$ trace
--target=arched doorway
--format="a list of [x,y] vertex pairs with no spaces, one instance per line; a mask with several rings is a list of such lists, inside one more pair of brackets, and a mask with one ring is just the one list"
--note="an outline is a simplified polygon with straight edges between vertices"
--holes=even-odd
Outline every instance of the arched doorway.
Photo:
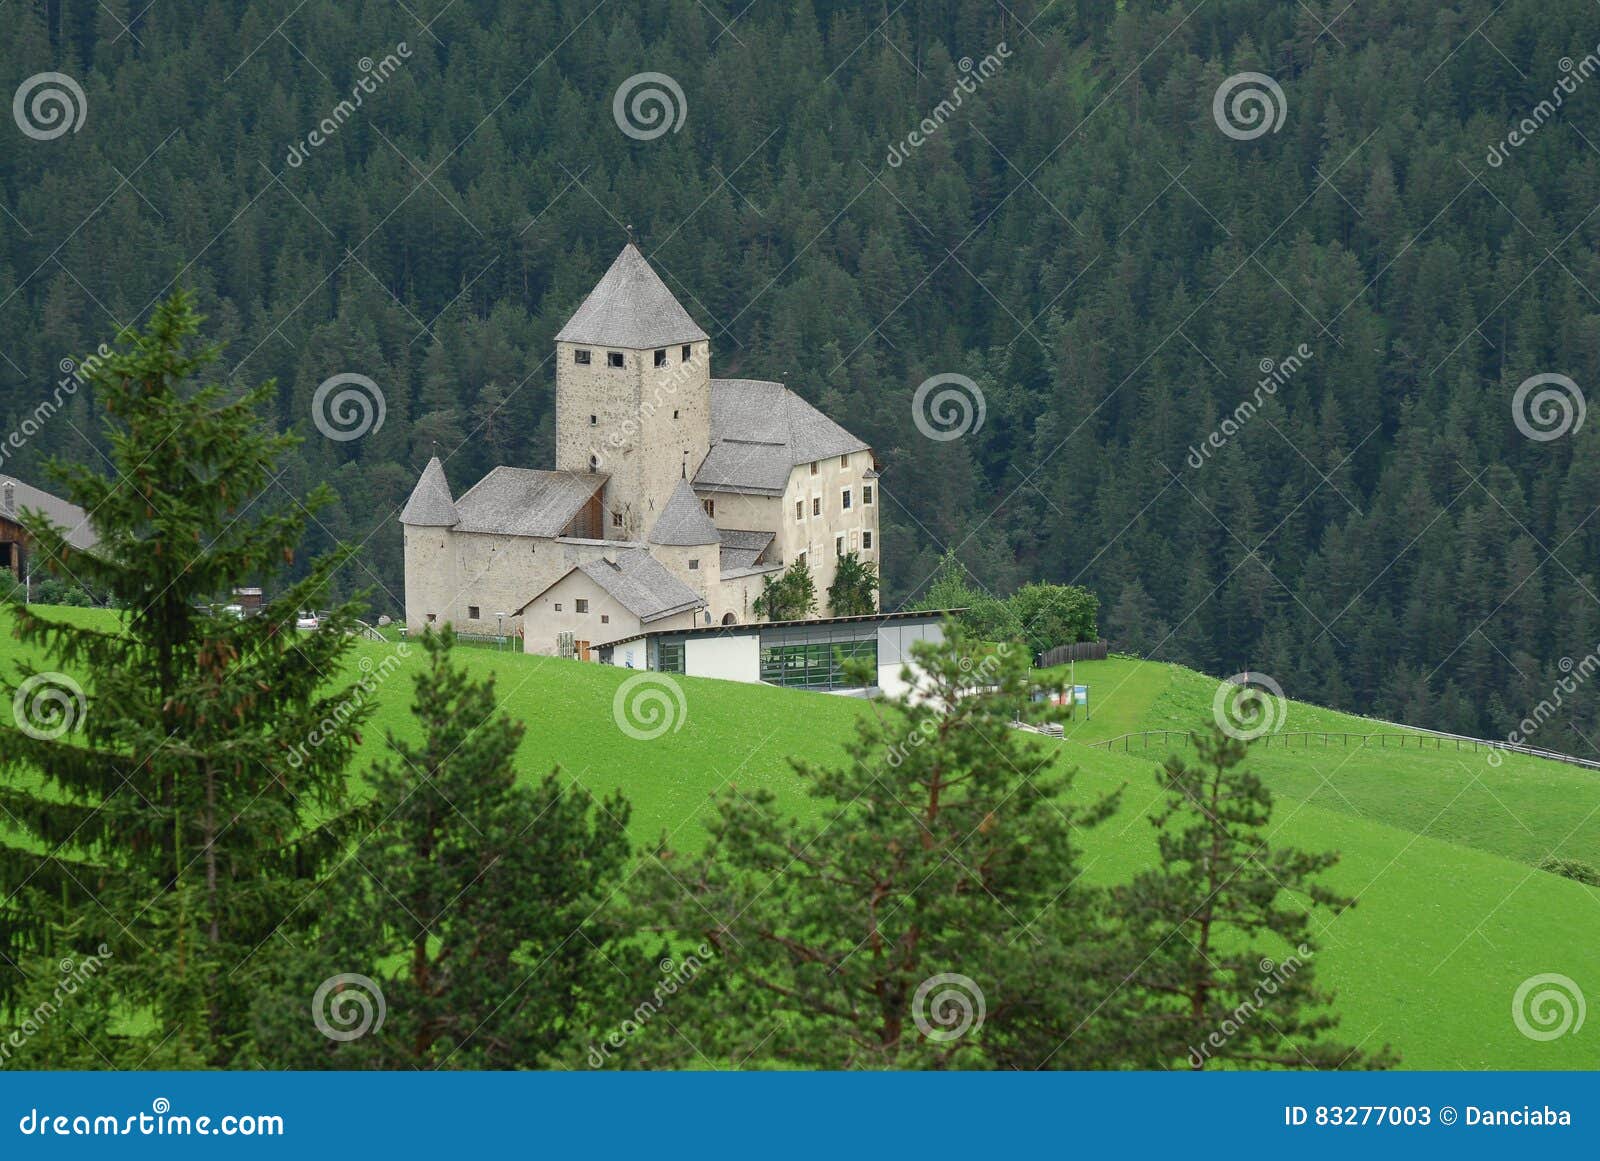
[[737,617],[733,612],[724,613],[721,624],[725,626],[729,626],[737,624]]

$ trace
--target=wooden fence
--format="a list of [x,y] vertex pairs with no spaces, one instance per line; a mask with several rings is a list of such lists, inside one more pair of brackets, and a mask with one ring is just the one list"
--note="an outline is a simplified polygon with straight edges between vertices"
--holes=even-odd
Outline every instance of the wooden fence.
[[1047,668],[1081,660],[1105,660],[1108,654],[1108,642],[1104,640],[1092,642],[1080,642],[1060,645],[1042,653],[1039,658],[1038,668]]

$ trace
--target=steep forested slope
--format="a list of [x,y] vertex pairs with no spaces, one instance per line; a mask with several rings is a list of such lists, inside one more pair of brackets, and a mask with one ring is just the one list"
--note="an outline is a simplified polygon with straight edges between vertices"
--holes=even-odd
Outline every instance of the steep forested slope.
[[[292,493],[329,478],[343,495],[317,535],[363,543],[363,566],[344,579],[393,613],[400,603],[398,505],[436,443],[458,488],[498,462],[540,465],[551,457],[551,337],[634,226],[643,248],[713,338],[719,374],[781,377],[875,443],[886,465],[883,540],[890,602],[913,602],[946,548],[996,591],[1034,577],[1095,585],[1119,642],[1216,672],[1265,669],[1296,696],[1453,729],[1506,732],[1599,637],[1600,439],[1592,422],[1555,440],[1528,439],[1513,421],[1513,394],[1529,376],[1559,374],[1591,392],[1600,381],[1600,217],[1599,12],[1581,0],[1285,4],[1274,0],[808,3],[426,0],[413,3],[11,0],[0,50],[5,93],[48,70],[76,79],[86,115],[79,130],[41,141],[3,125],[0,194],[0,423],[14,432],[54,390],[63,356],[82,354],[178,279],[199,289],[241,379],[278,378],[280,419],[311,436],[282,483]],[[316,387],[340,372],[369,376],[384,392],[383,427],[351,441],[323,439],[310,420]],[[38,483],[47,454],[93,458],[92,400],[68,391],[63,411],[5,450],[4,470]],[[912,393],[933,374],[966,374],[984,393],[985,424],[961,439],[928,440],[913,422]],[[667,74],[683,92],[681,129],[645,141],[619,130],[612,101],[623,81],[644,71]],[[1281,89],[1282,126],[1246,140],[1220,131],[1212,103],[1225,77],[1262,72]],[[1584,688],[1537,741],[1585,753],[1598,715]],[[1262,405],[1215,447],[1207,439],[1243,400]],[[366,76],[360,108],[336,112]],[[904,148],[925,117],[936,128]]]

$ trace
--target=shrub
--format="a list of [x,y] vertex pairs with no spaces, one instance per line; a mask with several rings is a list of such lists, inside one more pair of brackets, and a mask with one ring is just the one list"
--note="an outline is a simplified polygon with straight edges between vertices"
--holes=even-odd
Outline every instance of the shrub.
[[1600,870],[1579,860],[1546,855],[1537,865],[1538,869],[1583,883],[1590,886],[1600,887]]

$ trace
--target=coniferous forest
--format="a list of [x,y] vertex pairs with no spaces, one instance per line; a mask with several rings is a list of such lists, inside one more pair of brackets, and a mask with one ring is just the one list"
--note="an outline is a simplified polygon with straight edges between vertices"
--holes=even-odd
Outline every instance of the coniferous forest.
[[[1600,86],[1594,5],[1574,0],[1121,2],[1094,0],[596,4],[589,0],[422,0],[418,4],[13,0],[1,10],[0,67],[8,91],[45,69],[77,79],[83,124],[48,141],[9,135],[0,162],[0,420],[18,431],[77,359],[181,285],[198,293],[229,378],[276,384],[270,418],[311,437],[285,457],[275,488],[300,497],[325,481],[335,496],[308,524],[301,562],[353,545],[337,596],[372,588],[376,612],[401,610],[400,506],[435,448],[458,490],[500,463],[539,467],[552,461],[552,338],[631,231],[711,340],[717,375],[779,378],[873,444],[883,464],[884,607],[916,607],[949,553],[972,586],[1002,595],[1031,580],[1084,584],[1101,596],[1101,627],[1118,647],[1220,673],[1259,668],[1299,699],[1487,737],[1504,735],[1600,637],[1600,424],[1575,422],[1600,376]],[[49,457],[94,465],[106,454],[92,385],[5,453],[4,472],[43,486]],[[340,372],[367,376],[382,388],[384,423],[356,441],[318,438],[310,417],[316,387]],[[682,125],[647,140],[618,131],[612,101],[625,78],[664,73],[682,89]],[[957,439],[925,439],[912,404],[917,387],[934,375],[965,375],[982,392],[983,420]],[[1264,73],[1282,90],[1271,132],[1224,133],[1213,102],[1226,77]],[[1557,375],[1581,389],[1534,409],[1566,430],[1530,435],[1520,384]],[[1586,689],[1550,747],[1590,755],[1600,712]]]

